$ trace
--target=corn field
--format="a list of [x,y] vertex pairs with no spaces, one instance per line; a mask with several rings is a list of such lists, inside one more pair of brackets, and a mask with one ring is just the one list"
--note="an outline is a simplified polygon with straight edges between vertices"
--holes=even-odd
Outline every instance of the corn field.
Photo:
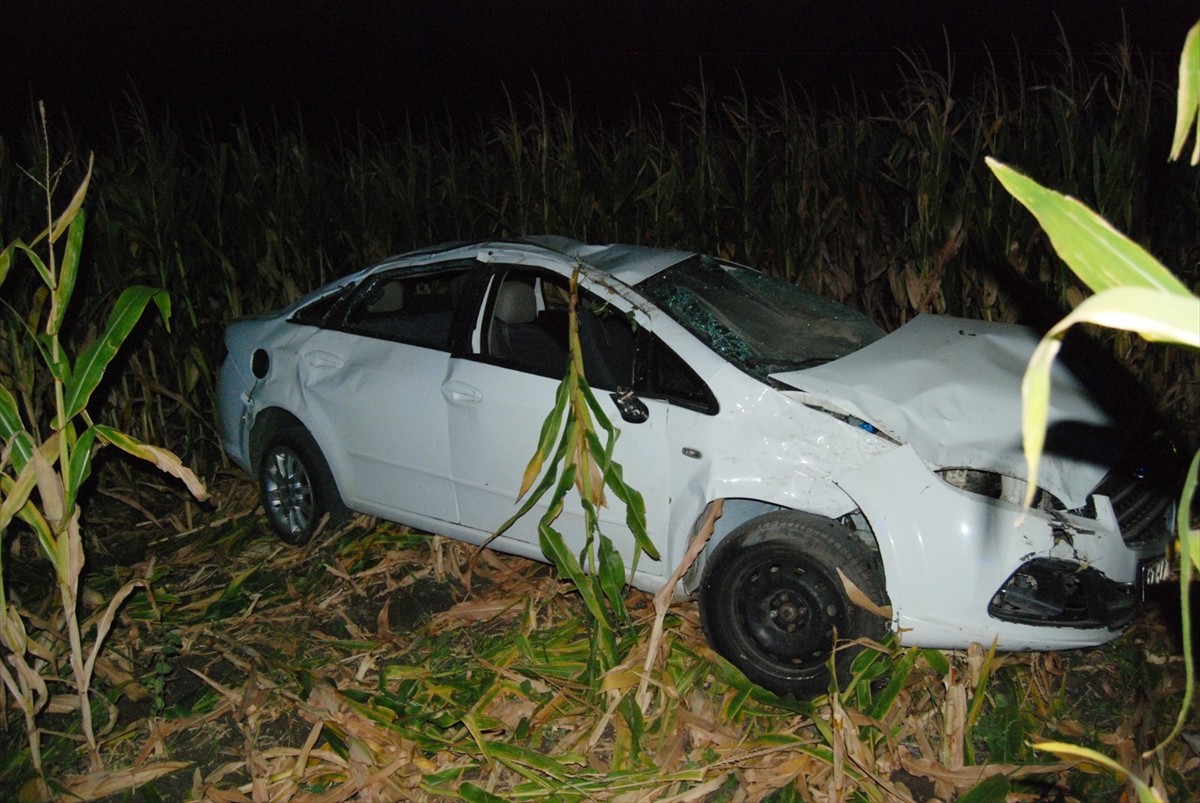
[[[862,309],[889,330],[923,310],[1038,325],[1055,319],[1083,297],[1080,288],[1053,254],[1034,220],[1003,192],[982,163],[991,154],[1055,188],[1079,197],[1177,271],[1190,288],[1200,284],[1200,183],[1195,172],[1161,160],[1172,114],[1171,87],[1156,82],[1150,67],[1119,47],[1103,63],[1081,63],[1066,53],[1046,72],[1023,68],[1021,81],[983,80],[963,87],[914,58],[894,91],[876,100],[817,110],[783,86],[774,98],[711,97],[703,87],[688,89],[669,108],[640,108],[617,126],[586,121],[578,109],[539,96],[512,103],[508,116],[466,124],[426,119],[395,131],[355,127],[319,143],[306,138],[301,120],[267,129],[182,130],[131,105],[115,114],[110,135],[98,142],[79,142],[64,119],[54,128],[54,153],[72,155],[61,183],[72,186],[92,150],[96,159],[84,301],[99,306],[130,282],[165,287],[176,305],[171,336],[149,329],[112,392],[121,425],[144,438],[172,444],[188,460],[210,472],[220,459],[211,422],[212,380],[222,355],[221,330],[230,319],[280,306],[334,276],[394,253],[443,241],[554,232],[590,242],[628,242],[717,253],[761,267]],[[1117,355],[1135,370],[1170,417],[1193,424],[1200,401],[1193,361],[1122,334],[1111,337]],[[28,138],[0,144],[0,240],[18,235],[35,215],[23,175],[43,158],[33,129]],[[20,334],[23,325],[10,310],[1,319],[0,371],[20,377],[32,346]],[[86,341],[90,332],[83,328],[68,335]]]
[[[513,100],[505,116],[471,121],[419,119],[395,130],[361,124],[318,139],[305,134],[304,120],[183,128],[130,102],[115,111],[110,132],[94,139],[77,136],[67,119],[52,119],[49,152],[67,159],[50,165],[38,127],[0,145],[0,244],[40,229],[47,211],[32,176],[50,175],[54,208],[62,206],[91,165],[87,231],[73,314],[59,335],[74,353],[98,339],[104,315],[126,286],[166,288],[174,315],[140,322],[95,397],[115,428],[174,450],[204,478],[218,478],[224,467],[211,411],[223,328],[233,318],[277,308],[335,276],[395,253],[444,241],[554,233],[578,239],[694,249],[751,264],[861,309],[889,331],[925,311],[1046,326],[1083,299],[1083,289],[1056,256],[1036,222],[994,179],[982,160],[990,155],[1086,202],[1200,290],[1200,172],[1165,162],[1175,87],[1158,82],[1156,69],[1120,45],[1102,61],[1083,63],[1066,51],[1048,68],[1023,65],[1015,82],[992,76],[966,85],[913,57],[890,94],[818,109],[787,85],[772,97],[714,96],[703,86],[685,89],[669,107],[636,107],[617,123],[543,96]],[[145,568],[147,594],[129,603],[122,626],[160,656],[154,668],[137,673],[138,655],[117,648],[97,672],[126,698],[139,686],[160,718],[133,763],[164,754],[171,733],[236,725],[245,755],[191,781],[195,798],[283,800],[325,790],[332,801],[369,789],[391,798],[485,800],[559,795],[563,799],[838,799],[855,788],[863,799],[907,799],[892,782],[902,776],[944,799],[980,784],[974,800],[1002,797],[1011,778],[1067,771],[1032,755],[1028,743],[1037,732],[1082,735],[1081,714],[1058,656],[998,657],[984,650],[957,655],[882,647],[864,654],[850,686],[820,703],[786,706],[730,674],[700,643],[694,613],[672,613],[649,717],[627,731],[576,682],[586,661],[578,611],[557,580],[524,563],[494,564],[492,596],[461,602],[402,645],[388,633],[390,609],[364,607],[428,576],[471,590],[465,547],[388,526],[331,535],[313,551],[284,553],[255,541],[255,504],[242,489],[224,494],[218,548],[237,558],[217,570],[202,556],[212,540],[186,517],[158,544],[171,569]],[[13,299],[36,296],[33,272],[9,275],[0,304],[0,378],[20,396],[28,422],[49,421],[54,396],[40,365],[37,311]],[[1130,333],[1097,333],[1188,441],[1195,441],[1200,414],[1200,372],[1193,355],[1151,346]],[[1096,699],[1112,699],[1111,675],[1133,675],[1148,689],[1161,689],[1165,649],[1142,634],[1124,639],[1155,660],[1101,672],[1080,657],[1071,682]],[[258,750],[259,731],[277,710],[308,723],[296,749]],[[176,713],[159,686],[185,651],[201,694]],[[1180,748],[1155,765],[1175,796],[1200,762]],[[1134,764],[1138,711],[1112,728],[1123,763]],[[303,700],[250,665],[262,657],[307,690]],[[100,472],[100,487],[136,509],[129,482]],[[654,615],[646,598],[636,598],[632,618],[643,633]],[[94,772],[89,796],[130,788]],[[118,568],[93,576],[100,588],[131,581]],[[321,624],[316,646],[307,626],[281,625],[280,613]],[[211,677],[214,666],[246,680],[241,687]],[[790,785],[798,777],[820,785],[816,798]],[[607,683],[636,683],[627,667]],[[612,754],[588,752],[604,738]],[[527,749],[495,734],[531,740]]]

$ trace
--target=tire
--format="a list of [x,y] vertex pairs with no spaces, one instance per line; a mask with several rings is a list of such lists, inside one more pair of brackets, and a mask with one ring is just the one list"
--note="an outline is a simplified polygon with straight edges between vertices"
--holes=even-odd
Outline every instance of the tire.
[[329,525],[339,524],[349,514],[343,503],[329,467],[315,441],[307,430],[298,427],[279,431],[272,436],[263,452],[258,474],[260,494],[269,525],[284,542],[299,545],[310,541],[325,515],[330,514]]
[[[889,622],[851,603],[837,574],[838,568],[873,601],[882,606],[888,603],[882,572],[872,552],[854,532],[834,522],[791,512],[767,514],[742,524],[717,546],[705,569],[699,602],[703,629],[713,647],[754,682],[779,695],[810,699],[829,690],[829,661],[836,637],[840,642],[861,637],[882,638]],[[840,683],[848,678],[850,664],[861,647],[839,648],[835,661]]]

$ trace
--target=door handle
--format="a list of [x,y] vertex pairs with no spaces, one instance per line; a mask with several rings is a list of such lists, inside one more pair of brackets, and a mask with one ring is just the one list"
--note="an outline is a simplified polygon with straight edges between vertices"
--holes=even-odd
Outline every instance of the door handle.
[[330,368],[328,369],[340,368],[344,364],[343,359],[332,353],[320,350],[306,352],[304,356],[305,361],[310,367],[319,368]]
[[443,385],[442,392],[445,398],[453,404],[474,404],[482,401],[482,395],[479,390],[474,387],[461,382],[452,380]]

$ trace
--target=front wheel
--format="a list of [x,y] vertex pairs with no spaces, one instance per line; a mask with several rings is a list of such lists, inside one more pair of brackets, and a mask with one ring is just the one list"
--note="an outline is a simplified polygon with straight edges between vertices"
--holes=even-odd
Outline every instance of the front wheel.
[[326,514],[330,514],[330,523],[338,523],[347,514],[331,472],[319,448],[309,433],[302,428],[291,428],[273,435],[264,451],[259,470],[260,495],[270,526],[282,540],[296,545],[308,543]]
[[[756,683],[780,695],[812,697],[827,691],[830,682],[829,661],[836,640],[883,637],[888,622],[851,602],[838,575],[838,568],[876,604],[887,605],[886,591],[877,560],[856,533],[834,522],[784,511],[756,518],[738,527],[717,546],[706,567],[699,601],[703,629],[714,648]],[[857,648],[840,648],[834,661],[840,680],[845,680]]]

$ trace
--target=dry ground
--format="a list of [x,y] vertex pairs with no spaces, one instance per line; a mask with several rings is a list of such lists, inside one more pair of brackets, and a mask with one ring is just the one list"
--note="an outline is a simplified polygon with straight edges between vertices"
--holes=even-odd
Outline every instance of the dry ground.
[[[631,593],[630,659],[595,692],[585,681],[588,639],[575,599],[547,567],[364,518],[301,549],[285,546],[269,536],[248,482],[221,482],[212,507],[202,511],[140,502],[135,516],[129,499],[94,516],[89,587],[97,600],[132,576],[149,576],[155,594],[135,596],[125,608],[99,667],[97,711],[107,772],[83,774],[71,713],[45,716],[47,759],[59,793],[116,800],[309,801],[368,800],[836,800],[854,794],[868,800],[950,800],[976,786],[977,800],[1113,800],[1129,792],[1116,778],[1082,771],[1028,746],[1041,738],[1066,739],[1097,747],[1157,782],[1175,800],[1187,800],[1200,785],[1199,722],[1193,715],[1184,737],[1150,760],[1140,756],[1172,725],[1184,682],[1175,621],[1152,605],[1133,630],[1112,646],[1083,652],[989,656],[983,649],[960,654],[896,651],[891,661],[874,652],[855,683],[836,697],[807,703],[782,702],[748,685],[705,646],[692,602],[674,606],[637,715],[630,719],[618,701],[641,680],[653,607],[648,595]],[[28,777],[28,767],[10,759],[0,780],[12,790]],[[6,753],[22,747],[24,735],[10,711]]]

